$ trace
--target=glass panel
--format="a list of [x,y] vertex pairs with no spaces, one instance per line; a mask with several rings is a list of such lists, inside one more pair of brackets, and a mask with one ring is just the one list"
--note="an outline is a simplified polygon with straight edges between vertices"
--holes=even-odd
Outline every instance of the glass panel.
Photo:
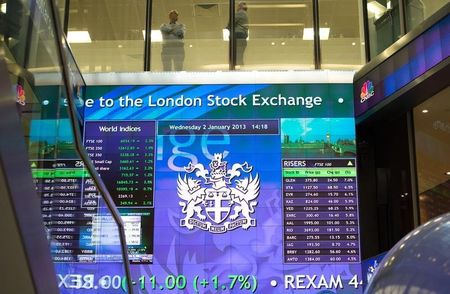
[[283,1],[251,1],[246,2],[236,1],[235,23],[236,37],[236,59],[237,69],[255,70],[288,69],[314,69],[313,37],[312,33],[313,23],[312,1],[281,0]]
[[406,14],[407,30],[409,31],[436,12],[442,7],[446,5],[450,1],[446,0],[406,0]]
[[450,212],[450,120],[449,112],[450,108],[450,87],[443,90],[420,105],[414,108],[415,143],[420,213],[420,222],[424,223],[437,216],[445,213]]
[[57,6],[59,13],[61,26],[64,30],[64,14],[66,6],[66,1],[68,0],[56,0],[55,2]]
[[[29,34],[20,40],[10,39],[5,42],[2,34],[0,40],[1,52],[7,56],[12,67],[17,66],[13,50],[24,50],[25,71],[12,71],[12,79],[17,90],[17,107],[20,112],[26,136],[31,168],[37,193],[40,198],[43,219],[50,244],[56,272],[60,277],[59,281],[68,274],[82,275],[91,274],[101,277],[106,274],[115,279],[114,284],[108,280],[100,280],[91,286],[111,289],[121,285],[126,272],[117,223],[113,218],[112,214],[84,165],[76,148],[67,106],[67,95],[58,56],[57,40],[49,1],[37,0],[32,12],[24,5],[17,19],[30,18],[26,21],[31,26],[26,30]],[[71,84],[78,100],[82,100],[84,82],[73,63],[73,59],[69,59]],[[72,293],[80,290],[77,282],[67,280],[59,285],[63,293]]]
[[24,67],[26,62],[25,57],[25,51],[27,39],[28,19],[26,13],[28,9],[28,1],[22,0],[10,1],[12,0],[0,0],[0,42],[7,50],[4,52],[0,52],[5,57],[7,61],[18,64],[19,66]]
[[154,0],[152,11],[151,52],[151,71],[179,71],[183,70],[192,71],[229,70],[228,60],[229,57],[226,30],[229,11],[229,5],[227,0],[213,1],[158,0]]
[[369,35],[371,58],[377,55],[392,44],[401,37],[399,14],[399,4],[398,0],[372,0],[367,2],[368,18],[368,23]]
[[132,0],[122,1],[118,0],[98,1],[72,0],[70,2],[68,36],[68,40],[71,46],[78,64],[82,72],[109,72],[142,71],[144,60],[144,38],[146,7],[146,0]]
[[359,69],[365,62],[365,49],[363,31],[363,23],[361,9],[361,1],[357,0],[341,0],[325,1],[321,0],[319,4],[320,37],[321,45],[322,68],[327,69]]
[[80,134],[84,133],[82,129],[83,125],[84,111],[84,102],[86,90],[86,85],[84,80],[81,74],[78,66],[74,59],[73,55],[68,45],[64,39],[63,47],[67,62],[69,73],[69,82],[70,88],[72,92],[72,97],[74,100],[76,108],[76,113],[78,122],[79,122],[77,126],[80,127]]

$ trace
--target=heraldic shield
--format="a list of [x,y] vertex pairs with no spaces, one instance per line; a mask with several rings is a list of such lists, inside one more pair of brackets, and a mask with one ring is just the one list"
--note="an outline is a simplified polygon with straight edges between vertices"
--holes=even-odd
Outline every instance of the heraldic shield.
[[224,188],[217,190],[211,188],[206,190],[206,195],[205,202],[204,207],[205,205],[205,211],[207,215],[211,220],[217,224],[221,223],[228,218],[231,211],[232,201],[230,189]]
[[230,169],[227,168],[227,162],[223,160],[223,153],[217,153],[209,165],[210,170],[206,169],[202,163],[191,163],[185,168],[186,174],[182,175],[178,173],[177,186],[177,193],[180,198],[179,204],[182,208],[181,212],[186,216],[180,220],[180,226],[185,227],[190,230],[196,228],[213,233],[222,233],[239,228],[248,229],[256,226],[256,219],[252,218],[252,215],[258,202],[257,199],[260,189],[260,182],[258,173],[254,177],[251,173],[253,168],[246,162],[242,163],[234,163]]

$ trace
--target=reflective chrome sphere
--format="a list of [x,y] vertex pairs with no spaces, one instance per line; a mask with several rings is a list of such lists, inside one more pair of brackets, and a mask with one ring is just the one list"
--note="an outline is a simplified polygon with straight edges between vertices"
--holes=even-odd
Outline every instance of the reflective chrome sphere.
[[433,294],[450,293],[450,212],[432,220],[419,227],[411,232],[395,245],[384,258],[375,273],[365,292],[369,294],[375,293],[380,294],[413,293]]

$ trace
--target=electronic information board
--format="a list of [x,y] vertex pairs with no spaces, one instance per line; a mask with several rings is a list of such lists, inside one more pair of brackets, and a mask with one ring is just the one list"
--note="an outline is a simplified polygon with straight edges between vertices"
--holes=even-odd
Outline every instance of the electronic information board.
[[[85,107],[84,142],[87,152],[108,189],[124,220],[133,280],[129,281],[137,293],[287,293],[300,290],[306,293],[362,293],[360,259],[355,131],[351,83],[223,84],[179,84],[96,86],[88,86]],[[59,263],[72,263],[70,274],[89,275],[89,258],[102,262],[102,270],[110,283],[105,283],[104,276],[93,278],[93,283],[78,289],[79,293],[124,291],[123,283],[111,282],[122,279],[114,269],[114,253],[103,257],[93,249],[89,255],[78,249],[84,245],[72,243],[74,251],[53,255]],[[89,204],[90,189],[88,184],[83,191],[73,194],[73,205],[77,207],[69,219],[74,221],[61,227],[72,228],[67,234],[80,232],[80,227],[96,223],[83,218],[83,207]],[[66,168],[60,175],[63,182],[71,182],[78,177],[76,163],[68,161]],[[83,244],[95,247],[94,228]],[[60,287],[72,294],[73,285],[66,281]],[[41,168],[42,178],[45,183],[45,170]],[[64,229],[59,233],[64,240]]]

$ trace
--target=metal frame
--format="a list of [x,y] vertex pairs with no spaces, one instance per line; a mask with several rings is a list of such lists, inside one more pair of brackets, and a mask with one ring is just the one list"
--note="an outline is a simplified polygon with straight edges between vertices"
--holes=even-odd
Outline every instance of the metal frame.
[[82,137],[78,127],[79,123],[77,120],[76,112],[76,108],[70,84],[69,71],[63,45],[64,41],[67,45],[67,42],[61,28],[59,20],[57,8],[53,0],[49,0],[54,26],[55,35],[59,38],[57,41],[59,59],[60,61],[65,88],[67,96],[69,117],[71,121],[71,125],[74,136],[76,148],[87,169],[88,169],[99,191],[103,196],[104,200],[117,224],[119,231],[119,237],[121,242],[123,262],[128,283],[127,282],[128,293],[134,293],[131,283],[131,276],[129,266],[128,252],[127,248],[123,222],[117,209],[106,187],[94,167],[83,146]]
[[[11,258],[15,261],[15,256],[19,255],[21,251],[24,252],[28,269],[28,274],[33,281],[34,293],[45,294],[59,293],[58,285],[50,251],[50,247],[45,233],[39,199],[36,194],[27,154],[22,127],[15,103],[15,97],[11,90],[11,86],[9,82],[9,74],[4,60],[0,58],[0,118],[0,151],[0,167],[4,172],[4,182],[9,193],[0,197],[8,197],[12,207],[2,207],[2,209],[9,209],[13,211],[23,248],[17,248],[18,253],[11,253]],[[5,292],[10,288],[14,289],[14,281],[8,281]],[[18,276],[17,282],[26,281]]]
[[314,40],[314,61],[315,69],[320,69],[321,67],[321,61],[320,40],[320,31],[319,10],[319,0],[312,0],[313,8],[313,20]]
[[369,33],[368,16],[367,4],[367,0],[361,0],[362,7],[363,27],[364,32],[365,52],[365,59],[366,65],[370,60],[370,53],[371,55],[370,48],[370,37]]
[[236,62],[236,52],[235,31],[235,0],[229,0],[229,70],[235,70]]
[[[242,80],[252,84],[293,84],[304,83],[315,84],[332,83],[336,84],[347,83],[352,83],[353,79],[354,71],[328,70],[318,70],[314,71],[308,70],[298,71],[280,71],[276,72],[270,71],[259,71],[256,76],[254,72],[248,71],[233,71],[215,72],[213,75],[209,72],[143,72],[121,73],[96,73],[83,75],[86,81],[89,86],[104,85],[163,85],[186,84],[201,84],[205,85],[212,84],[242,84]],[[35,81],[40,84],[48,84],[54,81],[55,77],[44,77]]]
[[71,0],[65,0],[64,14],[63,25],[63,31],[66,36],[67,36],[68,32],[69,22],[69,14],[70,8],[69,10]]
[[144,51],[144,71],[151,71],[151,31],[152,13],[152,9],[153,1],[151,0],[146,0],[146,17],[145,30]]
[[399,3],[399,16],[400,28],[400,32],[401,36],[403,36],[407,33],[406,22],[406,0],[399,0],[398,5]]
[[409,156],[411,187],[411,195],[413,208],[413,217],[414,227],[418,227],[420,224],[420,214],[418,186],[417,169],[417,164],[415,142],[415,136],[414,119],[413,110],[411,109],[407,114],[407,125],[408,131],[407,129],[408,135]]

